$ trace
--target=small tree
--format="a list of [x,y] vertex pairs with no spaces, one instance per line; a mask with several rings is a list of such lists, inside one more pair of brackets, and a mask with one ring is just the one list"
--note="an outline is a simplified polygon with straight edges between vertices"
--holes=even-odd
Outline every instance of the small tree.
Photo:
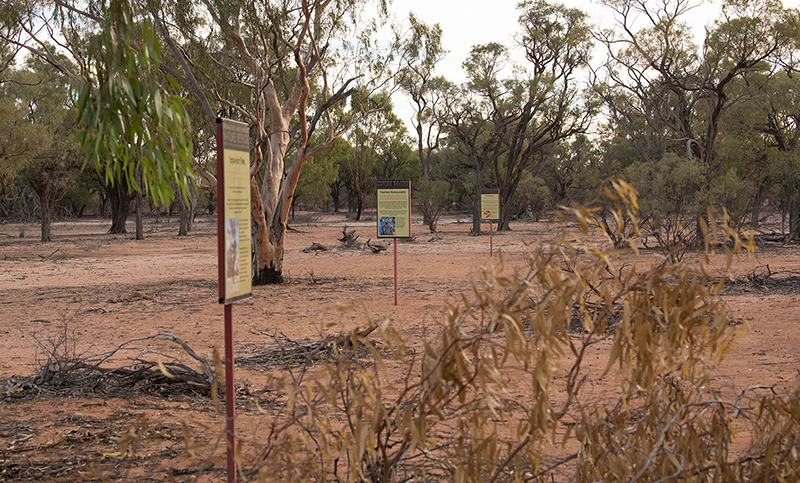
[[59,71],[37,58],[33,57],[28,60],[24,69],[16,70],[5,85],[5,94],[15,103],[24,107],[24,114],[17,127],[30,138],[25,143],[37,142],[35,146],[30,145],[19,153],[25,160],[20,170],[22,180],[38,195],[41,221],[41,242],[49,242],[52,238],[52,221],[56,203],[66,190],[73,171],[80,166],[79,151],[72,141],[77,131],[74,125],[75,110],[70,101],[70,85],[68,79]]
[[416,136],[417,150],[421,165],[422,175],[420,186],[415,189],[416,205],[423,216],[423,222],[431,232],[435,232],[438,218],[447,202],[447,191],[442,180],[433,181],[431,175],[431,165],[434,153],[439,149],[443,123],[441,116],[444,114],[441,108],[447,91],[452,89],[452,84],[444,78],[434,76],[435,67],[442,59],[446,53],[442,46],[442,31],[439,25],[428,26],[411,14],[409,18],[411,35],[402,45],[402,54],[407,57],[407,66],[399,73],[399,82],[404,92],[410,97],[414,111],[412,126]]
[[355,199],[355,220],[360,220],[365,200],[372,191],[375,175],[373,171],[382,155],[389,152],[392,140],[405,134],[405,128],[400,119],[393,113],[393,105],[386,91],[373,96],[363,94],[352,97],[352,110],[357,111],[374,111],[373,115],[360,121],[354,128],[350,136],[352,144],[352,156],[344,164],[352,194]]

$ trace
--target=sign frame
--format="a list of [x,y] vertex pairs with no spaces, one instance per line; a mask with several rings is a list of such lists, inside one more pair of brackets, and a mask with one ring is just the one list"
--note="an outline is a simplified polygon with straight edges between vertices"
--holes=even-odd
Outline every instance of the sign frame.
[[377,179],[376,186],[377,208],[376,212],[377,238],[391,239],[408,238],[412,237],[411,230],[411,179]]
[[481,190],[481,222],[499,222],[500,218],[500,208],[499,189]]
[[217,152],[218,242],[219,270],[219,303],[227,305],[248,298],[252,296],[252,287],[251,266],[252,262],[250,172],[250,151],[249,126],[245,123],[227,119],[217,118],[217,129],[219,136]]

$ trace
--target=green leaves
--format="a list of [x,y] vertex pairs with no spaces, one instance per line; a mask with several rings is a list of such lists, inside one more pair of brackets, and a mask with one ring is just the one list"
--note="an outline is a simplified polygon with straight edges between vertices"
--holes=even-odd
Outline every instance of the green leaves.
[[[183,99],[170,91],[173,82],[164,87],[160,72],[161,52],[151,20],[136,20],[129,0],[113,0],[106,13],[106,24],[101,34],[91,46],[90,58],[94,59],[94,69],[87,73],[87,81],[81,86],[78,108],[80,131],[77,138],[83,148],[87,163],[91,160],[96,170],[112,183],[125,173],[134,190],[142,190],[152,196],[157,203],[167,204],[173,197],[172,184],[177,184],[183,193],[187,193],[191,172],[192,150],[191,142],[186,135],[188,118]],[[141,182],[136,174],[137,169],[142,173]]]

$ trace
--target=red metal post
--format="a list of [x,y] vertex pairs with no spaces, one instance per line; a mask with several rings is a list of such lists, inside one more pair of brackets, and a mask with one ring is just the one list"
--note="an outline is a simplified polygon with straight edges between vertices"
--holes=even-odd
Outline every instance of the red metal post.
[[235,443],[234,418],[235,416],[235,390],[234,367],[233,330],[232,304],[224,304],[225,318],[225,373],[226,411],[227,455],[227,482],[232,483],[236,481],[236,469],[234,457]]
[[398,305],[398,279],[397,258],[397,240],[398,239],[394,238],[394,305]]
[[491,219],[489,220],[490,226],[490,257],[494,256],[493,255],[493,223]]
[[[235,383],[234,374],[233,331],[232,304],[224,304],[225,368],[226,406],[227,463],[227,482],[232,483],[236,481],[236,472],[234,456],[235,443],[234,420],[235,395],[234,390]],[[218,271],[219,300],[222,304],[225,299],[225,284],[224,261],[225,252],[224,239],[224,179],[222,133],[222,121],[218,120],[216,126],[217,158],[217,183],[218,189],[217,194],[218,248]]]

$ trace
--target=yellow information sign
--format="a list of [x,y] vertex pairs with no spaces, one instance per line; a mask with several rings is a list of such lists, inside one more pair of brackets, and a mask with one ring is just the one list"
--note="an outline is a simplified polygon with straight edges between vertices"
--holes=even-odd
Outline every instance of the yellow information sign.
[[411,217],[410,210],[411,202],[410,179],[389,179],[387,180],[377,180],[377,210],[378,238],[407,238],[411,236]]
[[224,285],[224,291],[220,290],[220,302],[227,304],[252,296],[251,262],[250,163],[249,146],[249,128],[247,124],[226,119],[217,119],[222,126],[220,143],[222,147],[220,157],[218,149],[218,161],[221,165],[218,189],[218,196],[222,196],[222,209],[219,217],[222,242],[220,247],[221,255],[220,283]]
[[499,191],[495,190],[496,191],[486,191],[481,194],[481,220],[498,221],[500,217],[500,208]]

